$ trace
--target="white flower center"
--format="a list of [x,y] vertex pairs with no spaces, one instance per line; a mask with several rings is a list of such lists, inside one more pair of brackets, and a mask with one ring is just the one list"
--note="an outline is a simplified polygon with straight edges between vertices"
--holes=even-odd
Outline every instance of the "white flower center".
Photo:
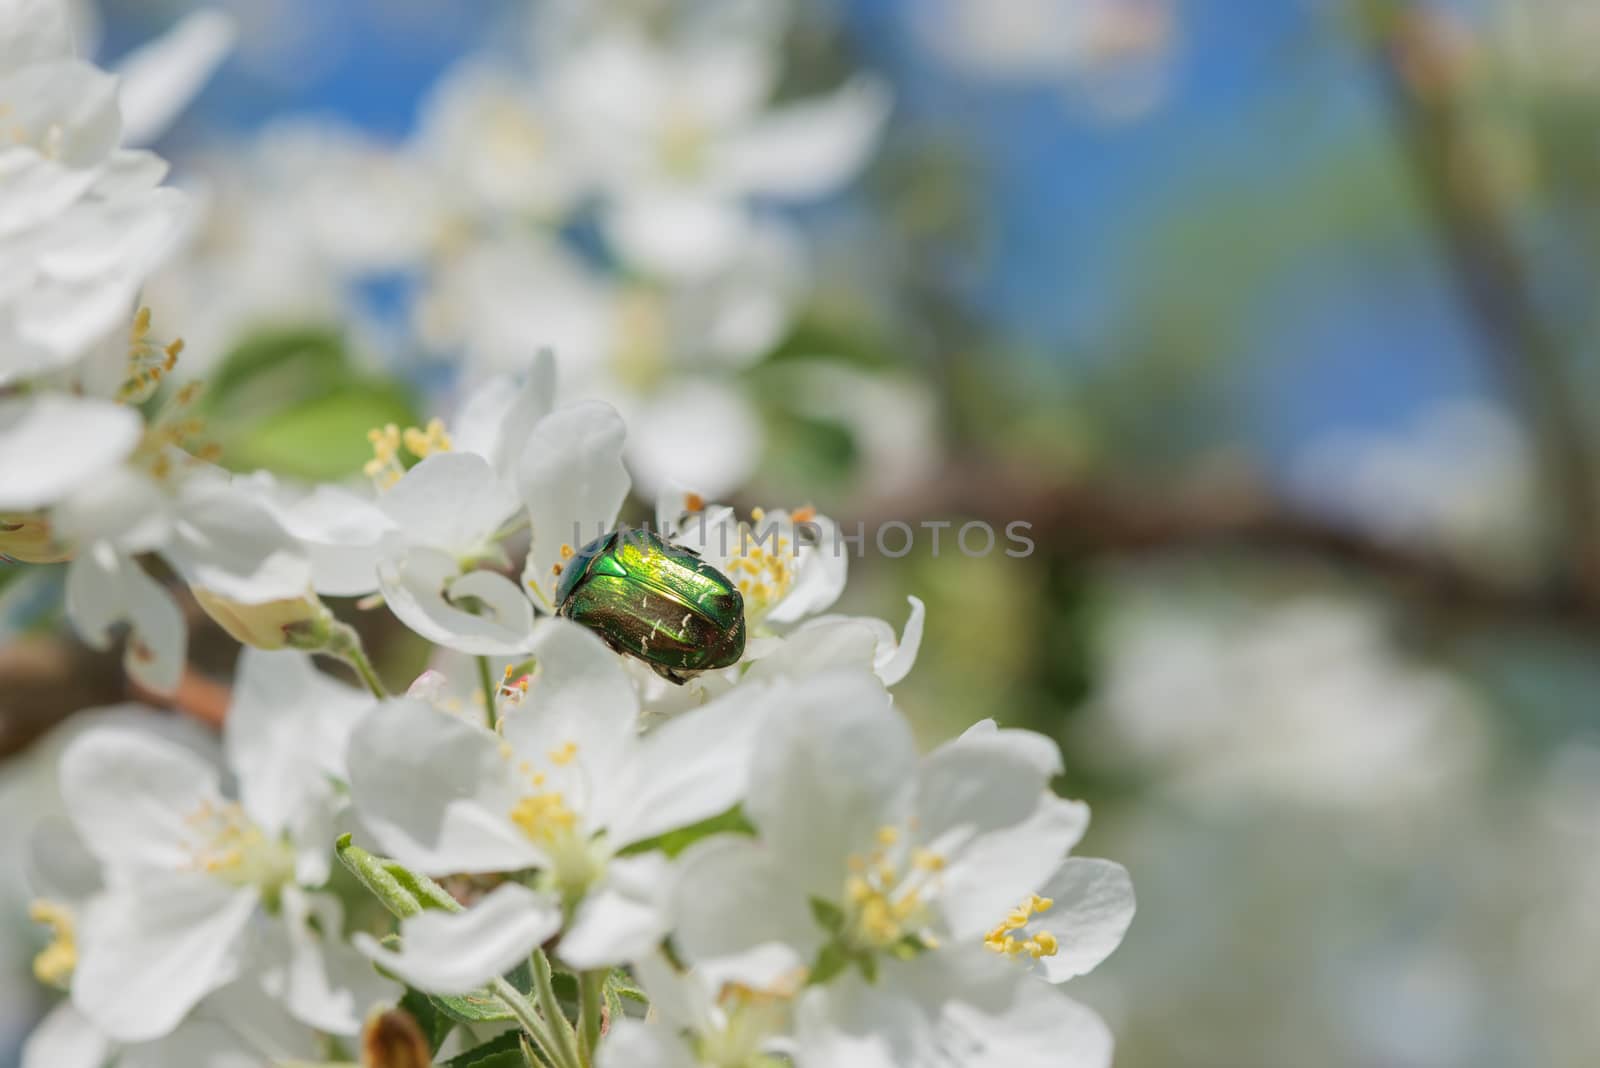
[[220,805],[206,800],[185,818],[190,834],[186,844],[192,870],[204,872],[236,886],[255,886],[270,894],[293,881],[295,864],[293,853],[284,841],[270,837],[246,815],[238,802],[228,802]]
[[926,931],[929,899],[937,895],[947,858],[923,847],[903,848],[900,828],[884,825],[876,834],[877,848],[865,854],[853,854],[848,861],[850,872],[845,885],[846,915],[845,937],[860,948],[886,949],[913,935],[931,949],[936,940]]
[[[747,622],[753,627],[789,594],[798,576],[798,545],[779,528],[761,527],[766,513],[757,507],[752,510],[750,522],[740,521],[736,541],[726,562],[726,572],[744,597]],[[791,518],[796,523],[807,523],[816,516],[813,509],[803,508],[794,512]]]
[[[570,901],[580,897],[603,873],[608,854],[601,839],[588,837],[581,826],[578,812],[569,801],[569,791],[561,788],[562,784],[582,787],[582,768],[576,764],[579,748],[575,742],[568,741],[545,754],[545,769],[525,760],[518,765],[518,773],[528,782],[529,790],[520,797],[509,814],[511,821],[547,856],[550,867],[547,874],[563,897]],[[511,757],[510,745],[504,745],[502,753]]]

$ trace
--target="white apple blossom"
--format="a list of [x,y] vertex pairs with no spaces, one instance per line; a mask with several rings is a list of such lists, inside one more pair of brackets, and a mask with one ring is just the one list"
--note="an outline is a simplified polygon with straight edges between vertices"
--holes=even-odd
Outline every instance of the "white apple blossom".
[[619,855],[625,848],[721,813],[741,799],[754,735],[783,704],[768,687],[743,687],[639,736],[639,698],[616,657],[588,631],[563,619],[541,621],[532,653],[538,666],[525,697],[503,714],[496,733],[410,698],[386,703],[364,717],[351,738],[351,794],[359,814],[381,849],[423,874],[441,876],[464,872],[536,872],[535,890],[506,889],[461,916],[423,919],[397,957],[370,951],[398,974],[445,989],[481,985],[547,939],[562,907],[569,914],[558,952],[570,966],[584,969],[625,962],[652,950],[667,933],[660,904],[664,861],[658,854]]
[[[1109,1063],[1111,1038],[1097,1017],[1031,976],[1021,963],[1065,956],[1052,979],[1092,968],[1120,939],[1134,908],[1125,873],[1107,862],[1063,863],[1087,824],[1086,806],[1055,798],[1046,785],[1061,766],[1054,745],[1041,736],[983,724],[919,760],[908,727],[889,705],[879,682],[863,672],[837,672],[815,677],[804,689],[804,706],[769,721],[756,747],[745,808],[758,837],[718,836],[685,851],[672,899],[675,944],[687,961],[713,979],[771,993],[811,984],[796,994],[795,1059],[798,1065],[1103,1065]],[[1051,884],[1078,896],[1053,902],[1039,896]],[[1055,929],[1073,932],[1070,943],[1056,938]]]
[[230,33],[226,20],[203,13],[183,23],[166,39],[133,56],[123,82],[75,55],[67,4],[40,0],[9,0],[0,7],[0,120],[5,134],[0,149],[0,259],[7,267],[0,286],[0,384],[8,384],[67,368],[126,326],[141,283],[171,249],[185,222],[186,204],[180,192],[160,185],[167,165],[153,154],[121,148],[127,134],[138,140],[152,135],[179,109],[225,51]]
[[62,758],[62,792],[74,828],[101,867],[103,888],[85,903],[77,926],[71,1002],[104,1036],[122,1043],[146,1042],[170,1034],[202,1000],[242,976],[252,975],[300,1021],[333,1034],[354,1035],[372,1002],[393,998],[393,987],[379,980],[338,937],[343,918],[337,900],[316,890],[329,879],[333,819],[341,801],[331,782],[342,775],[343,741],[358,711],[370,702],[362,695],[317,673],[302,653],[245,651],[225,736],[228,764],[238,783],[237,801],[223,794],[220,769],[188,748],[122,725],[92,728],[71,741]]
[[599,170],[605,194],[603,224],[610,242],[633,267],[671,278],[706,277],[730,263],[756,223],[752,207],[757,200],[793,201],[818,198],[839,188],[864,165],[891,107],[886,87],[864,76],[824,96],[768,107],[778,72],[777,58],[765,36],[711,35],[666,43],[626,27],[588,40],[570,58],[560,89],[570,109],[587,117],[582,148]]

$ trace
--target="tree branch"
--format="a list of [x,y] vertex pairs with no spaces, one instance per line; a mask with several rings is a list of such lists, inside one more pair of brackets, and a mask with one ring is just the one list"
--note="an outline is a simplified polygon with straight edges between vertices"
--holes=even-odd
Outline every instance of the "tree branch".
[[1433,218],[1462,298],[1496,360],[1501,379],[1520,407],[1539,451],[1544,497],[1559,522],[1562,561],[1589,598],[1600,597],[1600,490],[1586,430],[1562,342],[1541,316],[1533,286],[1504,215],[1502,197],[1494,183],[1495,169],[1476,152],[1460,96],[1465,77],[1436,18],[1408,0],[1368,0],[1365,11],[1378,45],[1380,71],[1396,129],[1423,202]]

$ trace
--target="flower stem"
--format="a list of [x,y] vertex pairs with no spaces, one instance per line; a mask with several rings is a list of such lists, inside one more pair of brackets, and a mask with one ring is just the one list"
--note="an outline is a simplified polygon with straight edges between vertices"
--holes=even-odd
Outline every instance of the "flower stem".
[[387,699],[389,696],[364,650],[357,632],[348,623],[337,623],[325,651],[329,654],[337,657],[352,667],[372,694],[380,700]]
[[498,688],[495,683],[489,657],[481,655],[476,658],[478,666],[480,684],[482,688],[485,704],[485,715],[487,725],[491,731],[497,729],[497,715],[495,699]]
[[536,950],[532,956],[532,969],[540,1006],[554,1034],[558,1057],[557,1062],[563,1068],[584,1068],[587,1062],[579,1056],[573,1028],[563,1012],[553,987],[551,966],[547,957],[542,950]]
[[[569,1068],[559,1056],[559,1049],[544,1019],[524,995],[503,978],[497,978],[490,982],[490,989],[512,1014],[529,1037],[536,1050],[545,1060],[562,1068]],[[574,1064],[570,1068],[580,1068]]]
[[606,972],[602,969],[583,972],[579,977],[580,997],[579,1039],[581,1052],[586,1063],[592,1063],[599,1043],[602,1028],[604,1001],[603,994]]

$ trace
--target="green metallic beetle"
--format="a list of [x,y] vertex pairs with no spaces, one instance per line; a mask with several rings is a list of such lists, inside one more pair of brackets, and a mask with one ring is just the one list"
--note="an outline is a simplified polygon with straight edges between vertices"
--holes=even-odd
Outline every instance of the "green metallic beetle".
[[557,614],[591,628],[615,651],[638,658],[664,678],[681,685],[698,672],[729,667],[742,657],[747,636],[742,594],[725,575],[690,550],[643,529],[620,528],[585,545],[563,568],[555,593]]

